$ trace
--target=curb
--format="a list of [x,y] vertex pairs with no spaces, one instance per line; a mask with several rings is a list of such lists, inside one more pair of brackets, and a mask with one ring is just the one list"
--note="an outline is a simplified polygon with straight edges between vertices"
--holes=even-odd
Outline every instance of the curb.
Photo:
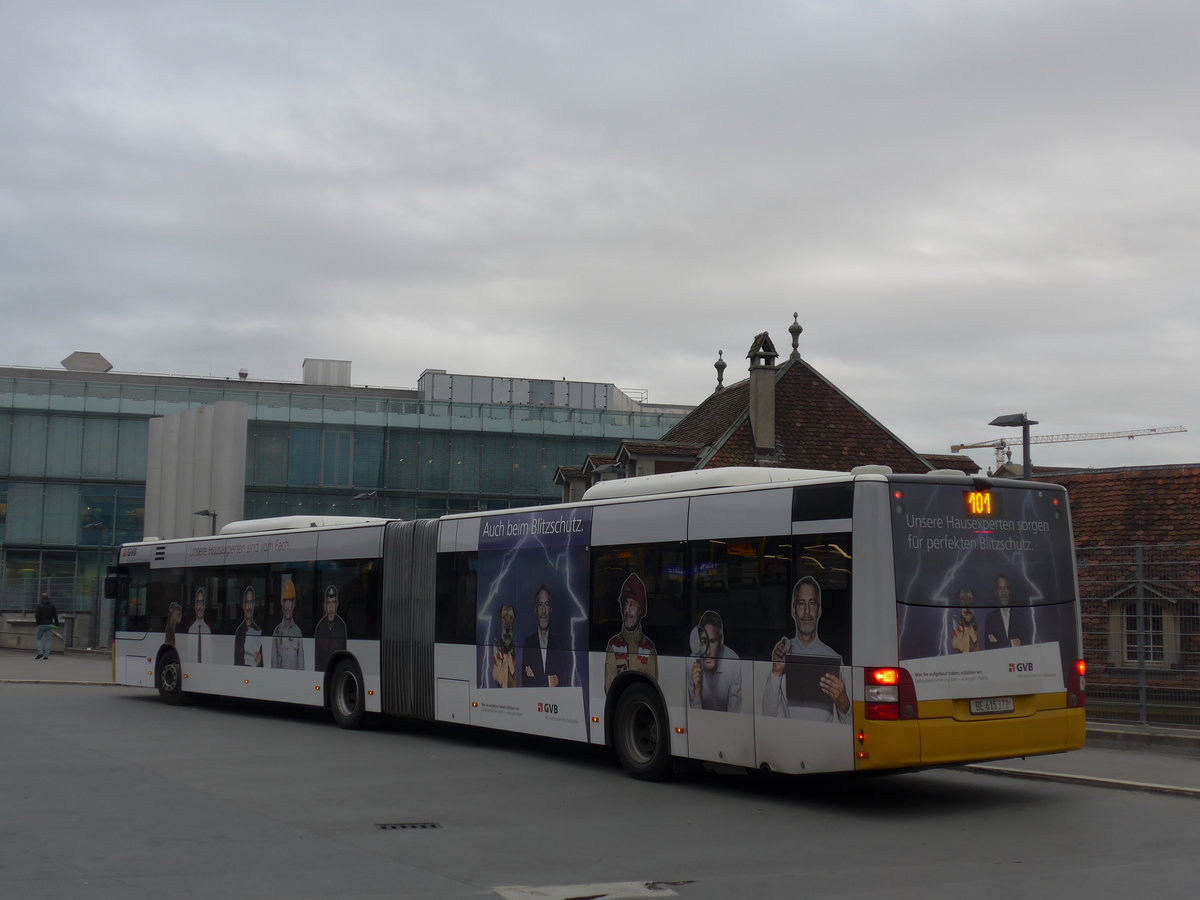
[[964,768],[976,774],[1021,778],[1062,783],[1079,784],[1124,790],[1166,794],[1200,799],[1200,789],[1141,782],[1031,770],[1011,768],[986,764],[971,764]]
[[1086,747],[1128,750],[1147,750],[1200,758],[1200,731],[1186,731],[1162,728],[1134,726],[1088,727],[1086,734]]

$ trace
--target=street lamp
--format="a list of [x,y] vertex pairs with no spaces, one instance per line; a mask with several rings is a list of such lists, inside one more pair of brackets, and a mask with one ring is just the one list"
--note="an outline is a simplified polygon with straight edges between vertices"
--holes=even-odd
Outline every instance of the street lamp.
[[[99,642],[99,619],[102,607],[101,586],[103,582],[102,559],[104,539],[107,523],[102,520],[83,525],[84,530],[98,529],[96,564],[96,585],[94,603],[89,623],[88,650],[95,648]],[[73,627],[72,634],[64,636],[69,644],[73,638]]]
[[210,536],[215,536],[216,524],[218,512],[207,509],[196,511],[193,514],[197,516],[204,516],[210,518]]
[[372,490],[359,493],[349,498],[350,502],[361,500],[370,500],[373,515],[377,515],[378,499],[377,491]]
[[988,425],[1006,427],[1015,427],[1020,426],[1022,430],[1023,466],[1022,477],[1027,479],[1032,477],[1032,470],[1030,456],[1030,439],[1029,426],[1039,424],[1036,420],[1029,419],[1027,413],[1023,413],[999,416],[992,420]]

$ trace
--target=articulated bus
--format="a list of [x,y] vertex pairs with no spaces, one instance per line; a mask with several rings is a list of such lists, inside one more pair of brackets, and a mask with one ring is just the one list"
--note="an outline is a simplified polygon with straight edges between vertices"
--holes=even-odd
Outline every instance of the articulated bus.
[[368,712],[410,717],[610,746],[633,777],[659,779],[679,760],[782,773],[898,770],[1065,751],[1084,744],[1085,690],[1078,597],[1066,494],[1062,487],[942,471],[910,476],[869,465],[846,472],[734,467],[598,483],[577,503],[413,520],[290,518],[231,523],[218,536],[125,544],[108,580],[115,611],[114,681],[155,688],[169,704],[208,694],[321,706],[343,727],[358,727]]

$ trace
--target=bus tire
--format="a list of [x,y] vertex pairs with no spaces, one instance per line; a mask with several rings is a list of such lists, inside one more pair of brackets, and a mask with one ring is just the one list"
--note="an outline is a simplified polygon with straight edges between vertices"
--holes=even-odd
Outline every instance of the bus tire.
[[629,775],[638,780],[654,781],[664,779],[671,770],[670,740],[667,717],[657,693],[649,684],[637,683],[626,689],[617,700],[612,733],[615,752],[622,766]]
[[177,652],[170,650],[163,654],[155,670],[155,686],[161,699],[169,705],[181,705],[187,701],[182,688],[183,683],[182,666]]
[[335,666],[330,681],[329,707],[335,724],[339,727],[347,729],[357,729],[362,727],[365,717],[365,691],[360,667],[352,659],[343,659]]

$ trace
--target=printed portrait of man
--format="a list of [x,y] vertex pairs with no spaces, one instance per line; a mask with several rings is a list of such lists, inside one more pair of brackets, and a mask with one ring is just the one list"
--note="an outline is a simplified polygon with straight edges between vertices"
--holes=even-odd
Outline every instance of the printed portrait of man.
[[692,708],[740,713],[742,705],[742,682],[740,662],[736,653],[725,645],[723,619],[716,611],[708,610],[701,615],[696,632],[699,647],[687,670],[687,692],[688,704]]
[[272,637],[272,668],[299,670],[303,670],[305,666],[303,639],[300,626],[293,620],[296,600],[296,590],[293,582],[289,579],[283,583],[281,593],[282,619],[275,627]]
[[261,630],[254,620],[255,612],[255,592],[253,586],[248,586],[244,589],[242,598],[243,618],[235,631],[234,652],[234,665],[260,667],[263,663],[262,642]]
[[210,626],[206,622],[207,603],[205,587],[197,587],[194,594],[194,619],[188,629],[188,661],[199,664],[212,661],[212,634]]
[[551,618],[553,609],[550,591],[546,585],[542,583],[535,592],[535,612],[537,627],[524,641],[522,649],[522,686],[548,687],[569,686],[571,682],[570,663],[563,638],[551,631]]
[[[824,722],[848,722],[850,712],[850,698],[840,673],[841,655],[820,639],[818,629],[822,611],[822,592],[819,583],[810,576],[805,576],[796,583],[792,593],[791,614],[795,627],[794,636],[781,638],[772,650],[771,669],[764,686],[763,711],[764,715]],[[831,662],[822,666],[819,661],[826,658]],[[791,681],[784,677],[791,674]]]
[[645,584],[636,573],[631,573],[622,584],[618,597],[618,602],[621,618],[621,631],[609,640],[606,649],[604,687],[606,694],[615,678],[625,671],[640,671],[657,681],[658,673],[656,648],[652,640],[643,633],[642,623],[648,611],[647,597]]
[[314,629],[314,654],[316,671],[323,671],[334,652],[347,649],[347,628],[343,619],[338,615],[339,595],[337,587],[330,585],[325,590],[323,600],[324,614]]

